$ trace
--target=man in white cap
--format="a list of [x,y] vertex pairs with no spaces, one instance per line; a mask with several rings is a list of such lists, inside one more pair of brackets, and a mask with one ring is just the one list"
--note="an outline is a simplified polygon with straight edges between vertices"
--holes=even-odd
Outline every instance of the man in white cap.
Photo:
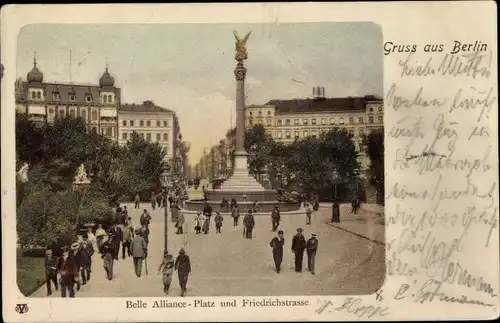
[[306,245],[307,254],[308,262],[308,270],[312,273],[310,274],[315,275],[315,259],[318,246],[318,241],[315,233],[312,233],[310,238],[307,240]]

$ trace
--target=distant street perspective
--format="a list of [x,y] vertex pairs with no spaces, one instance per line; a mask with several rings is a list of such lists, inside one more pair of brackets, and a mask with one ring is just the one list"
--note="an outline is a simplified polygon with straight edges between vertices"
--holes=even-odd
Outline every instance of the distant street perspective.
[[[208,29],[177,27],[195,38],[207,32],[215,39],[230,38],[195,52],[176,31],[168,34],[186,47],[178,59],[207,50],[197,62],[206,69],[216,61],[224,77],[208,72],[201,77],[204,82],[189,87],[190,91],[202,91],[202,101],[183,97],[182,91],[135,92],[140,89],[127,84],[133,81],[105,56],[69,49],[69,81],[58,81],[49,53],[42,48],[43,56],[34,51],[30,60],[23,58],[22,69],[28,72],[16,80],[17,256],[17,284],[24,295],[34,297],[219,296],[323,295],[372,294],[381,286],[385,277],[384,160],[383,99],[378,96],[382,80],[382,54],[372,59],[367,65],[352,64],[351,52],[343,52],[331,69],[340,73],[353,69],[345,78],[346,86],[335,85],[336,95],[328,98],[325,86],[315,84],[332,82],[319,61],[312,60],[308,77],[316,83],[304,94],[303,86],[291,87],[275,83],[276,91],[268,92],[254,77],[264,78],[268,67],[275,66],[258,52],[269,47],[269,40],[262,30],[213,26]],[[382,36],[376,25],[359,23],[351,26],[340,24],[318,28],[326,35],[336,31],[337,41],[345,47],[352,43],[345,33],[369,35],[365,50],[355,47],[352,51],[381,53]],[[144,85],[153,86],[147,78],[159,74],[182,84],[184,76],[199,81],[184,65],[150,65],[146,56],[139,64],[146,64],[150,72],[138,72]],[[77,52],[79,66],[90,60],[101,60],[101,67],[88,67],[99,78],[91,83],[73,81],[73,59]],[[205,103],[214,105],[214,114],[229,114],[230,122],[218,124],[210,113],[199,110]],[[291,25],[289,29],[275,29],[285,40],[303,27],[312,32],[317,28]],[[147,32],[137,34],[134,28],[123,34],[126,40],[156,32],[168,32],[148,25]],[[120,35],[122,31],[103,26],[100,35]],[[118,59],[135,56],[124,43]],[[223,106],[210,101],[222,93],[225,99]],[[34,44],[21,41],[21,49],[36,48]],[[207,93],[201,90],[213,86],[212,78],[217,78],[218,85]],[[160,105],[155,99],[165,95],[171,98]],[[43,39],[43,28],[29,31]],[[145,43],[152,48],[158,43],[146,37]],[[252,64],[252,57],[263,62],[263,68]],[[361,75],[372,78],[373,83],[356,79]],[[91,47],[94,38],[81,36]],[[74,67],[83,75],[89,71]]]

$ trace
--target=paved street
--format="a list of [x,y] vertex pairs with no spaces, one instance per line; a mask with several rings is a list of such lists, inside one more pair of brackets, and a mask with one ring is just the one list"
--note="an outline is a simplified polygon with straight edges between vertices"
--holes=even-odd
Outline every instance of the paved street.
[[[215,234],[215,228],[207,235],[195,235],[193,216],[187,216],[187,234],[180,236],[174,234],[174,224],[169,221],[169,248],[176,256],[180,247],[185,246],[192,263],[192,271],[188,283],[188,296],[215,296],[300,295],[363,294],[373,293],[383,282],[385,270],[384,246],[326,224],[330,220],[331,214],[329,208],[321,208],[314,214],[312,226],[305,225],[305,218],[301,216],[282,217],[280,228],[285,231],[285,242],[283,270],[279,275],[275,272],[269,243],[274,234],[271,230],[270,218],[266,216],[256,217],[256,227],[253,240],[242,239],[242,226],[233,227],[231,218],[225,217],[222,234]],[[164,209],[151,210],[151,205],[143,204],[140,210],[134,210],[132,205],[127,206],[136,226],[139,222],[139,217],[143,208],[147,208],[152,215],[148,262],[149,274],[139,278],[135,277],[131,258],[114,262],[114,279],[110,281],[106,280],[101,258],[96,255],[93,260],[93,276],[89,283],[78,292],[75,297],[163,296],[161,276],[157,274],[157,269],[162,259],[163,247]],[[306,271],[300,274],[294,272],[293,266],[294,260],[291,250],[291,241],[297,227],[303,227],[306,240],[312,231],[318,234],[319,244],[315,277]],[[171,296],[177,296],[181,293],[175,274],[171,290]],[[45,288],[42,288],[35,296],[45,296]],[[342,214],[349,211],[348,207],[340,209]],[[58,292],[51,297],[61,297]],[[304,266],[306,266],[306,258],[304,254]]]

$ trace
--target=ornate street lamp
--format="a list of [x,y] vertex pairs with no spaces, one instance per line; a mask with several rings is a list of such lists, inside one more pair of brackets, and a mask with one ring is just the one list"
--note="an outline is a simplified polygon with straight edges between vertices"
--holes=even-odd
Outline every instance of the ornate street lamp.
[[[168,199],[165,199],[164,204],[164,251],[168,251],[168,203]],[[168,191],[169,181],[169,174],[165,174],[161,176],[161,181],[162,187],[167,189]]]
[[335,202],[337,199],[337,185],[339,177],[339,174],[337,170],[335,168],[332,173],[332,177],[334,182],[334,196]]

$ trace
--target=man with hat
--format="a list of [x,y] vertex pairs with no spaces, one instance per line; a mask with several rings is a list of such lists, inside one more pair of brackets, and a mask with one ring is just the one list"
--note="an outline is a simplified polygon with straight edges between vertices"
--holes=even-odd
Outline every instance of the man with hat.
[[306,242],[304,237],[302,234],[303,230],[302,228],[298,228],[297,230],[297,234],[293,237],[292,242],[291,250],[295,255],[295,270],[297,273],[302,272],[302,270],[303,254],[306,246]]
[[[79,278],[81,272],[83,267],[83,257],[81,253],[79,251],[80,246],[80,242],[75,242],[71,244],[70,249],[74,259],[78,272],[77,277]],[[79,279],[75,279],[76,286],[76,290],[79,291],[83,282]]]
[[254,218],[252,209],[249,209],[247,214],[245,216],[243,222],[245,229],[245,238],[250,239],[252,239],[252,232],[255,225],[255,218]]
[[306,245],[307,254],[308,262],[308,270],[312,273],[310,274],[315,275],[315,259],[318,246],[318,241],[315,233],[311,233],[311,238],[307,240]]
[[271,214],[272,226],[272,231],[275,233],[279,225],[280,219],[280,211],[278,206],[276,204]]
[[174,263],[172,255],[167,252],[169,251],[164,251],[164,256],[163,260],[158,269],[158,274],[163,267],[163,281],[164,289],[163,289],[165,294],[168,294],[172,278],[174,267]]
[[60,257],[57,265],[57,269],[60,276],[59,281],[61,289],[61,297],[66,297],[66,293],[68,290],[70,299],[75,297],[75,292],[74,287],[75,279],[78,279],[78,269],[76,265],[75,261],[72,255],[71,255],[67,246],[62,248],[62,257]]
[[183,248],[181,248],[175,262],[174,266],[178,273],[179,282],[181,289],[181,297],[184,297],[186,293],[186,287],[188,279],[188,275],[190,274],[191,270],[190,259]]
[[276,272],[280,274],[281,265],[283,257],[283,248],[285,241],[283,235],[284,234],[282,230],[278,230],[278,236],[273,238],[270,243],[270,245],[272,249],[273,255],[273,259],[275,263]]
[[103,255],[102,258],[104,259],[103,264],[103,266],[106,272],[108,280],[112,280],[113,276],[113,264],[115,252],[115,246],[113,242],[114,238],[114,234],[113,230],[110,229],[107,234],[107,239],[104,240],[102,246],[102,251]]
[[46,251],[45,264],[46,285],[47,287],[47,296],[50,296],[52,293],[52,283],[54,284],[56,291],[58,290],[57,271],[57,259],[53,257],[52,249],[51,251],[50,249]]
[[133,259],[135,272],[137,277],[141,276],[143,260],[147,257],[147,244],[144,238],[141,234],[141,229],[137,228],[135,231],[135,235],[132,240],[130,248]]

